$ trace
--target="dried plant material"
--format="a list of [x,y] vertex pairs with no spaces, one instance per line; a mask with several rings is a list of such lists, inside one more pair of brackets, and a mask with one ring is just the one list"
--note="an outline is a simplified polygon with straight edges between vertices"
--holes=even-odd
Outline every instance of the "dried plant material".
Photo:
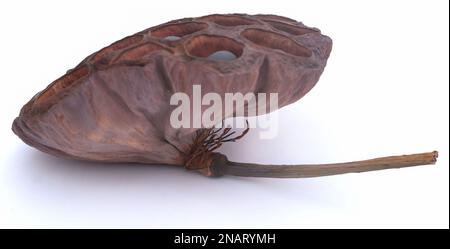
[[[233,142],[244,136],[248,129],[242,135],[236,135],[227,128],[217,130],[210,127],[188,128],[174,128],[170,123],[170,115],[175,107],[169,104],[171,96],[178,92],[186,93],[192,99],[194,84],[199,84],[204,91],[216,93],[223,97],[227,93],[278,93],[278,107],[290,104],[300,99],[315,85],[324,69],[332,48],[332,41],[317,29],[308,27],[292,19],[273,15],[256,15],[232,14],[228,15],[214,15],[176,20],[142,31],[118,41],[90,55],[78,65],[37,94],[24,106],[13,124],[13,131],[26,143],[44,152],[73,159],[107,162],[130,162],[152,164],[180,165],[208,176],[227,174],[245,176],[284,177],[296,177],[326,175],[430,163],[434,162],[437,154],[421,154],[420,159],[408,161],[411,157],[368,163],[306,167],[306,171],[297,171],[297,166],[266,166],[228,162],[224,156],[213,152],[225,142]],[[241,114],[224,112],[220,120]]]

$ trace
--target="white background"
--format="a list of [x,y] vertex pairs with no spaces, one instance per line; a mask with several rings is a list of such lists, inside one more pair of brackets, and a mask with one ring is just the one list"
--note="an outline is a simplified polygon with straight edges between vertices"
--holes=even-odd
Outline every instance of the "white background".
[[[124,227],[153,228],[237,228],[400,227],[449,227],[449,149],[448,130],[449,50],[448,1],[437,0],[433,1],[229,1],[78,1],[4,1],[0,2],[1,96],[0,193],[0,227],[19,228],[77,228],[81,227],[108,228]],[[33,95],[91,53],[125,36],[172,19],[216,13],[270,13],[283,15],[319,28],[335,42],[326,70],[317,86],[302,100],[279,111],[279,136],[272,140],[259,141],[256,129],[238,143],[226,145],[222,150],[233,161],[272,163],[320,163],[367,159],[380,156],[425,152],[439,150],[440,156],[437,165],[396,170],[308,179],[263,179],[230,177],[211,179],[177,168],[158,166],[96,164],[55,158],[28,147],[9,129],[20,109]]]

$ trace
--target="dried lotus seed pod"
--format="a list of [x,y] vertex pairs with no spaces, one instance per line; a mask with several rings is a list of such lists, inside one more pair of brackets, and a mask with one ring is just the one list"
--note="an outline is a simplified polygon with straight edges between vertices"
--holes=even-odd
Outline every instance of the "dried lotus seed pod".
[[[277,93],[279,108],[299,100],[315,85],[323,71],[331,51],[332,41],[317,29],[308,27],[292,19],[273,15],[257,15],[231,14],[227,15],[214,15],[176,20],[153,27],[124,38],[88,56],[81,63],[53,82],[45,89],[34,96],[22,109],[13,124],[13,131],[26,143],[44,152],[73,159],[106,162],[125,162],[176,165],[198,171],[207,176],[230,174],[248,176],[284,177],[302,177],[354,172],[354,168],[308,169],[306,173],[298,173],[302,168],[297,166],[270,168],[273,166],[246,165],[230,162],[223,156],[213,151],[224,142],[234,141],[243,136],[232,137],[229,129],[216,130],[211,127],[187,128],[174,128],[170,121],[170,115],[176,106],[168,104],[172,95],[179,92],[186,93],[192,100],[194,83],[200,85],[203,92],[217,93],[223,98],[226,93]],[[408,164],[427,163],[435,160],[436,153],[430,158],[427,153],[426,161],[421,159]],[[221,120],[240,114],[223,112]]]

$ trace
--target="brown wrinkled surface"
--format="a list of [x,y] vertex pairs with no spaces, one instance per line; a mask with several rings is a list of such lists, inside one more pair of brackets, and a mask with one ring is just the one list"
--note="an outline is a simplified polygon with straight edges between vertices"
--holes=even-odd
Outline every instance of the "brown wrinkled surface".
[[[189,158],[190,147],[198,129],[175,129],[169,124],[170,113],[176,106],[169,105],[170,98],[174,92],[183,92],[192,97],[192,84],[201,84],[202,93],[215,92],[224,97],[224,93],[278,93],[279,107],[295,102],[307,93],[317,82],[324,68],[332,46],[331,39],[321,34],[319,30],[307,27],[289,18],[271,15],[234,15],[213,15],[172,21],[140,32],[116,42],[89,56],[76,67],[52,83],[44,90],[33,97],[23,108],[13,124],[13,131],[26,143],[40,150],[54,155],[86,160],[110,162],[134,162],[152,164],[184,165]],[[237,58],[230,61],[217,61],[206,58],[218,50],[230,50]],[[182,38],[175,41],[167,40],[168,35]],[[223,114],[225,118],[233,114]],[[207,167],[201,165],[196,168]]]

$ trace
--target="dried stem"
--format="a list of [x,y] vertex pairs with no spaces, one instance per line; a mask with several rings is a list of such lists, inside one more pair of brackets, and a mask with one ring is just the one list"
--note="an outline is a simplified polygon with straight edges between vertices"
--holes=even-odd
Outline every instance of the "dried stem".
[[379,170],[397,168],[409,167],[423,165],[434,164],[438,156],[437,150],[432,152],[408,155],[383,157],[374,159],[342,163],[327,164],[295,165],[267,165],[247,163],[242,163],[227,161],[222,173],[229,175],[252,177],[288,178],[299,178],[314,177],[334,175],[349,173],[355,173]]

